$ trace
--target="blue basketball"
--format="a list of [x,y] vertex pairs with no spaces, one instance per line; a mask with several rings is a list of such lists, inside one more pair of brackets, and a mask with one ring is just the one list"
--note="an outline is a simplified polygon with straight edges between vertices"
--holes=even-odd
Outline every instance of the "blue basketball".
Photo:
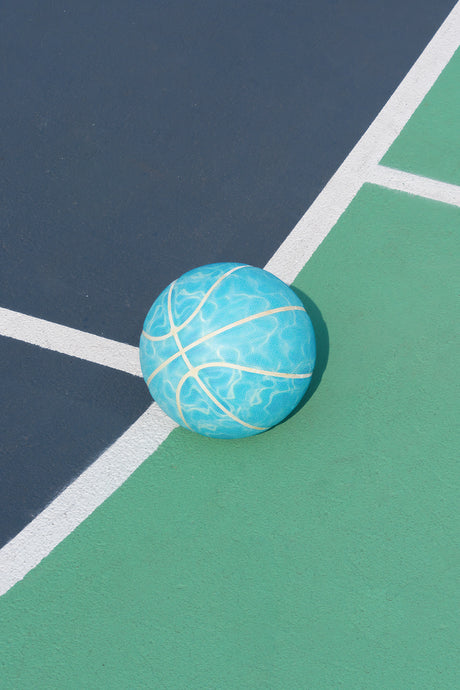
[[315,337],[311,321],[300,300],[286,284],[267,271],[246,265],[233,263],[219,263],[204,266],[186,273],[163,291],[148,312],[140,340],[140,360],[143,375],[152,396],[162,409],[179,424],[201,434],[217,438],[238,438],[260,433],[282,421],[299,403],[310,382],[315,360]]

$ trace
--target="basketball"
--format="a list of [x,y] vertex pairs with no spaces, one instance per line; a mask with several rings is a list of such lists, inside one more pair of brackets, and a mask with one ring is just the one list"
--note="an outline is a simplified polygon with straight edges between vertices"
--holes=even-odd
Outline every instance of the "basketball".
[[313,326],[304,306],[293,290],[270,272],[244,264],[218,262],[191,270],[172,283],[159,295],[146,316],[140,340],[140,360],[142,372],[152,397],[165,412],[180,425],[206,436],[225,439],[249,436],[266,431],[280,422],[297,406],[308,388],[314,367],[316,350]]

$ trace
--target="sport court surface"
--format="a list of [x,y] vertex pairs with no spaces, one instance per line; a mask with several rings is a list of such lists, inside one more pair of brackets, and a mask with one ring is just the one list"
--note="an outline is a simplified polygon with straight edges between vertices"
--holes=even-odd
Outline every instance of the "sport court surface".
[[[387,117],[375,145],[369,136],[329,184],[269,266],[304,294],[318,333],[320,355],[311,398],[297,414],[268,434],[237,442],[216,442],[176,428],[137,471],[0,601],[3,656],[1,662],[5,687],[312,687],[458,687],[458,637],[456,608],[458,569],[455,452],[455,305],[460,223],[457,89],[453,88],[460,78],[460,53],[456,53],[396,141],[388,124],[417,89],[421,76],[437,75],[459,44],[458,9]],[[0,552],[3,590],[8,589],[25,561],[61,528],[49,508],[49,523],[39,519]],[[106,454],[108,468],[120,472],[116,460],[131,466],[155,438],[141,421],[121,454]],[[81,522],[91,501],[81,491],[71,495],[63,513]],[[90,476],[83,489],[97,505],[103,490]],[[35,348],[5,337],[9,347]],[[151,407],[147,422],[163,421]],[[412,193],[390,190],[390,186],[409,189]]]

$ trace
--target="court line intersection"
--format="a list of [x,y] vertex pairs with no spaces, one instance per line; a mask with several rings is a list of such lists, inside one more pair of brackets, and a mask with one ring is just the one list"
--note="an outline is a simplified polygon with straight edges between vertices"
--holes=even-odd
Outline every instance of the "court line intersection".
[[[379,162],[435,82],[460,44],[460,5],[459,1],[384,107],[307,211],[265,267],[287,283],[291,283],[344,212],[364,183],[368,182],[460,206],[459,187],[379,166]],[[0,550],[0,595],[4,594],[27,574],[124,482],[158,447],[176,426],[154,402],[135,423],[28,525]],[[140,369],[137,360],[137,348],[21,314],[3,308],[0,312],[0,334],[139,375]],[[67,344],[73,337],[74,341],[71,348]]]
[[381,165],[377,165],[374,169],[370,171],[368,182],[394,190],[403,192],[460,207],[460,186],[443,182],[425,177],[398,170]]

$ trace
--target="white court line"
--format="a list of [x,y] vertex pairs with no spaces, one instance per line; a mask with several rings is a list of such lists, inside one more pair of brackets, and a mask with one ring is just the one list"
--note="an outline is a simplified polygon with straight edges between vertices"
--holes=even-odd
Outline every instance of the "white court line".
[[[371,176],[371,172],[433,84],[459,45],[460,35],[460,1],[455,7],[381,112],[270,261],[266,268],[290,284],[345,210],[364,182]],[[176,426],[153,404],[139,419],[74,482],[69,486],[21,532],[0,551],[0,596],[19,581],[101,504],[160,444]],[[111,475],[119,479],[106,485]]]
[[118,488],[122,485],[135,470],[165,439],[177,424],[167,417],[154,402],[143,415],[110,447],[12,540],[5,545],[0,552],[0,596],[20,580],[31,570]]
[[363,184],[375,176],[375,169],[381,159],[432,86],[458,47],[460,40],[460,2],[458,2],[426,48],[371,125],[268,263],[265,268],[289,284],[292,282],[348,206]]
[[142,376],[139,360],[138,348],[127,344],[117,342],[95,335],[0,307],[0,335],[16,339],[64,354],[120,370],[138,376]]
[[386,167],[378,164],[369,174],[367,181],[394,190],[400,191],[460,207],[460,186],[442,182],[421,176]]

